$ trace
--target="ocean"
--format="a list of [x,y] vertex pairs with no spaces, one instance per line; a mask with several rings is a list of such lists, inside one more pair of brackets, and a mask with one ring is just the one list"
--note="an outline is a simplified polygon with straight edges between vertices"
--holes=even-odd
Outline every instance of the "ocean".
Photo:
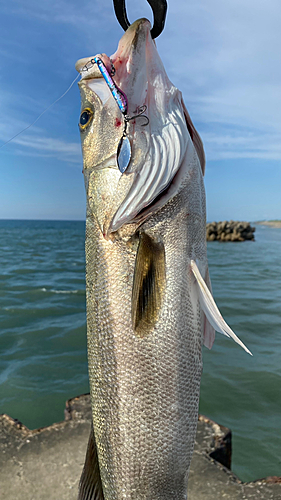
[[[84,242],[85,223],[81,221],[21,221],[1,220],[0,228],[0,411],[20,420],[31,429],[49,425],[64,419],[63,411],[66,400],[89,391],[86,351],[85,277]],[[204,365],[201,389],[200,412],[232,430],[233,436],[232,470],[245,482],[271,475],[281,476],[281,266],[281,230],[264,226],[256,226],[256,242],[231,243],[209,242],[208,247],[209,267],[215,299],[225,319],[235,332],[253,353],[252,358],[232,341],[217,333],[212,351],[204,349]]]

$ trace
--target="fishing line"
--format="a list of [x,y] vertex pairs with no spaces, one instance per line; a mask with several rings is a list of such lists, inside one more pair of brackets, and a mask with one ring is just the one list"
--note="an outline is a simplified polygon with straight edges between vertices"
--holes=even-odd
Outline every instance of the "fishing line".
[[7,144],[34,125],[48,110],[65,96],[69,91],[80,76],[80,74],[78,74],[71,84],[64,93],[51,104],[29,125],[16,134],[11,138],[3,144],[0,147],[0,149],[4,147]]

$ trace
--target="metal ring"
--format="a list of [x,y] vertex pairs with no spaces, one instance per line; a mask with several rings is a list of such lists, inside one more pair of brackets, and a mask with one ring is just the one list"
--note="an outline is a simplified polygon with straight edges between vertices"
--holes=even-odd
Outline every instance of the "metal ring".
[[[154,21],[153,27],[151,30],[151,35],[153,39],[157,38],[162,32],[164,28],[167,9],[167,0],[147,0],[152,9],[153,13]],[[125,0],[113,0],[114,8],[116,17],[119,23],[125,32],[129,28],[130,24],[127,16],[125,4]]]

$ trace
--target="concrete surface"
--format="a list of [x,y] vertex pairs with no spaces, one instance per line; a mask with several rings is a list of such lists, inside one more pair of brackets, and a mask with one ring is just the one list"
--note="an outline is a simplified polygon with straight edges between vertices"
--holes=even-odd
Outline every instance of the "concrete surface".
[[[31,431],[20,422],[6,415],[0,416],[0,500],[76,500],[79,480],[84,461],[90,428],[91,416],[89,395],[83,395],[66,402],[65,421],[48,427]],[[281,478],[269,478],[251,483],[243,483],[225,466],[230,466],[231,454],[231,431],[200,415],[198,425],[195,449],[191,466],[188,500],[270,500],[281,500]]]

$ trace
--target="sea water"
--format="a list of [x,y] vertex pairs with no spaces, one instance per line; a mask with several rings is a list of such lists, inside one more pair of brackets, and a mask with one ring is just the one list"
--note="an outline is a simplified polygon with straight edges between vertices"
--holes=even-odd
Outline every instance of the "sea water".
[[[63,419],[64,400],[89,391],[86,350],[85,279],[84,241],[85,223],[81,221],[7,221],[0,222],[0,411],[20,420],[31,429],[48,425]],[[219,307],[227,322],[253,353],[252,358],[232,341],[217,333],[213,350],[204,349],[204,365],[201,390],[200,412],[233,431],[232,469],[244,482],[271,475],[281,475],[281,263],[281,230],[257,225],[255,242],[232,243],[208,242],[208,256],[214,296]]]

